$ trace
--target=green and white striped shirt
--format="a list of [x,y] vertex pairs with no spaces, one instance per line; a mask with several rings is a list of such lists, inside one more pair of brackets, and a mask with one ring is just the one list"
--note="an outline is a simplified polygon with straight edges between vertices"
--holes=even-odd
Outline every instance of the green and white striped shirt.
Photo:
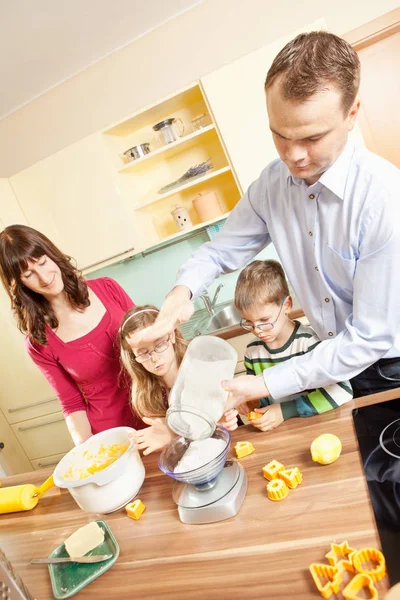
[[[269,348],[265,342],[256,339],[247,346],[245,357],[245,365],[248,374],[259,375],[265,370],[288,360],[293,357],[305,354],[317,346],[320,342],[312,328],[295,321],[295,328],[288,341],[279,349]],[[352,399],[353,395],[350,383],[346,381],[342,383],[337,383],[318,389],[304,391],[301,395],[293,395],[275,400],[270,396],[261,400],[261,406],[266,406],[273,403],[281,403],[284,420],[294,417],[306,417],[327,412],[339,406]]]

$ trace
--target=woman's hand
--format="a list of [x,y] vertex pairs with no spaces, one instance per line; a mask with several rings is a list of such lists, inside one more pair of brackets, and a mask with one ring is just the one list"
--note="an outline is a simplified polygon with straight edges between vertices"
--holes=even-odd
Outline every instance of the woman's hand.
[[154,324],[138,331],[129,336],[130,346],[139,348],[141,343],[153,342],[171,333],[182,323],[188,321],[194,312],[193,302],[191,300],[191,291],[185,286],[176,286],[167,296],[161,308],[158,316]]
[[143,455],[148,455],[157,450],[164,448],[176,436],[166,425],[165,419],[161,418],[150,419],[145,417],[141,420],[151,426],[142,430],[138,430],[134,433],[129,434],[128,438],[132,439],[137,450],[143,450]]
[[221,419],[218,424],[224,427],[230,431],[233,431],[238,428],[238,420],[237,422],[238,415],[238,411],[234,409],[231,409],[225,413]]
[[282,411],[281,404],[272,404],[272,405],[258,409],[254,412],[260,413],[260,418],[251,421],[251,425],[264,432],[272,430],[280,425],[284,420]]
[[222,381],[222,387],[229,393],[225,408],[227,410],[241,405],[246,404],[250,401],[269,396],[269,393],[264,381],[263,375],[256,376],[250,375],[243,375],[230,380]]

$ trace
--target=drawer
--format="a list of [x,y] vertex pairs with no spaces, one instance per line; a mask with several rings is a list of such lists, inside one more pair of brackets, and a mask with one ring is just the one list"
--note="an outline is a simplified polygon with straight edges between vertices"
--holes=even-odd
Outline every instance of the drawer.
[[67,453],[62,453],[58,454],[45,457],[39,459],[35,459],[31,460],[32,465],[35,470],[39,470],[44,468],[48,468],[50,467],[55,468],[55,467],[65,455]]
[[30,460],[38,459],[40,458],[68,452],[74,445],[66,425],[63,413],[61,411],[44,416],[20,422],[11,426],[22,447]]

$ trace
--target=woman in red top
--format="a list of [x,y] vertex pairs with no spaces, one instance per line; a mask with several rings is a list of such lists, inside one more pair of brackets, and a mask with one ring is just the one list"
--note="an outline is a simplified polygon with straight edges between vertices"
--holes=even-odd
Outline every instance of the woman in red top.
[[107,278],[84,281],[80,274],[67,257],[43,234],[27,226],[14,225],[6,228],[0,235],[0,273],[4,286],[10,297],[20,330],[27,335],[26,342],[28,353],[48,380],[60,400],[68,428],[75,444],[82,443],[93,434],[116,426],[129,426],[138,429],[146,426],[133,412],[130,403],[130,384],[127,377],[121,374],[117,336],[119,325],[123,316],[134,304],[127,294],[114,280]]

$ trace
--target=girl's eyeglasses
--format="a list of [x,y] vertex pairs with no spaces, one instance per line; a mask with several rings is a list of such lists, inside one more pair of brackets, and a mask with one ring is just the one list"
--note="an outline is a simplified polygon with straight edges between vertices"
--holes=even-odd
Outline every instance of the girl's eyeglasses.
[[263,331],[269,331],[273,329],[280,316],[286,297],[285,297],[282,302],[279,312],[276,319],[272,322],[268,322],[252,323],[249,321],[241,319],[240,323],[241,327],[247,331],[253,331],[256,329]]
[[169,345],[170,336],[168,334],[168,337],[164,340],[158,343],[152,350],[144,352],[134,357],[135,361],[142,364],[143,363],[149,360],[153,352],[160,353],[165,352]]

